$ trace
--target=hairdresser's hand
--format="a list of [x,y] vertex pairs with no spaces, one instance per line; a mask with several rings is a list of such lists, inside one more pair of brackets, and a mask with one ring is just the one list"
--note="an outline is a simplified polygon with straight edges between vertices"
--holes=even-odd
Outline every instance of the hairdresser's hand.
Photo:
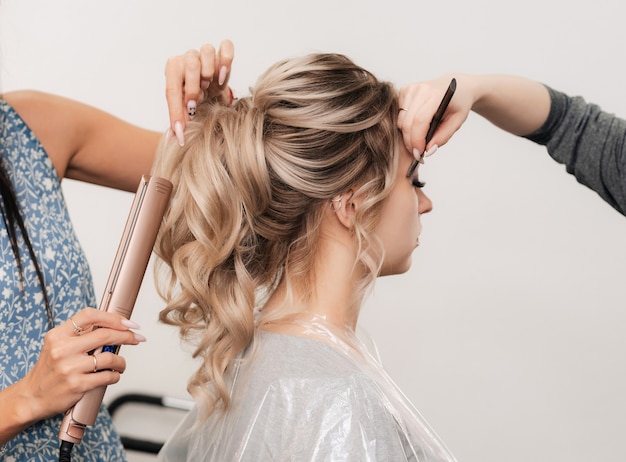
[[203,45],[199,50],[189,50],[183,54],[169,58],[166,64],[165,74],[166,78],[166,97],[169,109],[170,127],[177,137],[180,145],[184,143],[183,133],[186,121],[195,113],[196,104],[205,98],[222,97],[225,103],[230,103],[231,95],[228,83],[232,62],[234,58],[234,45],[230,40],[226,40],[221,43],[219,50],[208,44]]
[[[467,118],[474,102],[471,87],[464,76],[454,75],[445,75],[433,80],[410,84],[401,88],[399,94],[399,107],[404,109],[400,111],[398,122],[406,148],[418,158],[422,153],[431,154],[439,147],[444,145],[461,126]],[[432,119],[453,77],[458,81],[456,91],[439,126],[427,146],[425,144],[425,139]]]
[[[45,335],[42,350],[37,362],[24,378],[1,392],[0,403],[3,410],[3,421],[0,425],[0,441],[4,441],[34,422],[65,411],[75,404],[87,391],[97,387],[117,383],[127,364],[123,357],[108,352],[95,355],[96,359],[87,353],[103,345],[135,345],[146,340],[144,337],[129,330],[138,328],[137,324],[117,314],[105,312],[91,308],[85,308],[72,317],[75,324],[84,330],[80,335],[75,332],[74,324],[69,320],[51,330]],[[93,372],[96,364],[99,372]],[[95,325],[101,328],[92,329]]]

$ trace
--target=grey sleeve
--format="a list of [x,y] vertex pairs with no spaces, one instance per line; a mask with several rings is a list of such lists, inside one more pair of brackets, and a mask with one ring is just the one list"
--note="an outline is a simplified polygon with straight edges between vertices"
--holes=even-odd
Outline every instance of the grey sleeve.
[[603,111],[596,104],[586,103],[582,97],[572,97],[548,87],[552,101],[549,115],[542,127],[524,138],[546,146],[551,157],[566,166],[567,172],[574,175],[578,181],[597,192],[604,200],[621,213],[626,215],[626,121]]

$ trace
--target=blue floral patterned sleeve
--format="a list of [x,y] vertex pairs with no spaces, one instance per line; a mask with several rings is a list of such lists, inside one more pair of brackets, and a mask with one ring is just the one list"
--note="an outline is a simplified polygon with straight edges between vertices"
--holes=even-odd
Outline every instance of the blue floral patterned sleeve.
[[[87,260],[75,234],[64,199],[60,180],[47,154],[34,134],[14,110],[0,98],[0,160],[12,183],[26,228],[43,275],[54,318],[54,324],[59,325],[85,306],[96,306],[93,284]],[[2,255],[0,262],[0,389],[4,389],[23,378],[37,361],[48,325],[42,290],[24,241],[18,232],[18,244],[24,273],[23,284],[20,280],[17,263],[11,248],[6,226],[3,221],[0,227],[0,248]],[[59,442],[58,435],[62,414],[53,418],[41,421],[22,432],[0,448],[0,460],[8,462],[23,461],[45,461],[58,460]],[[119,438],[114,429],[108,412],[102,407],[94,426],[88,428],[82,442],[73,448],[73,462],[94,461],[126,461]]]

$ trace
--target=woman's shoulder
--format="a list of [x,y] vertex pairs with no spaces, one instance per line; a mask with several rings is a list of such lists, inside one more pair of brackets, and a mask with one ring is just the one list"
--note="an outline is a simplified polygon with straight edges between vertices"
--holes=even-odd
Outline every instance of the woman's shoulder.
[[0,94],[0,99],[10,106],[20,117],[26,121],[32,119],[45,118],[49,111],[50,106],[56,108],[63,103],[66,99],[62,97],[41,91],[28,89],[14,90]]
[[[288,406],[295,402],[310,409],[318,409],[324,413],[330,404],[336,408],[351,409],[355,412],[370,412],[374,409],[384,413],[384,399],[376,382],[368,372],[369,368],[366,359],[359,360],[334,346],[320,341],[298,336],[262,332],[256,336],[254,347],[242,361],[236,389],[242,390],[257,390],[260,399],[270,399]],[[246,396],[254,400],[256,392],[251,394],[247,391]]]
[[[211,447],[246,441],[245,454],[249,457],[253,455],[259,460],[271,460],[274,456],[287,454],[313,460],[335,460],[335,451],[345,454],[358,454],[365,449],[362,445],[364,436],[368,441],[378,441],[386,454],[397,450],[392,442],[397,440],[397,425],[392,414],[386,406],[384,397],[363,368],[354,360],[332,346],[322,342],[298,336],[261,332],[256,336],[253,350],[248,351],[235,370],[231,370],[235,378],[231,393],[231,406],[218,427],[229,430],[223,435],[216,435]],[[220,448],[220,454],[230,454],[230,449]],[[212,429],[217,421],[211,421]]]
[[3,112],[11,111],[14,115],[15,126],[27,128],[42,147],[51,160],[58,173],[63,173],[73,151],[64,147],[73,130],[80,130],[80,128],[68,121],[68,114],[74,114],[74,102],[64,97],[36,90],[26,89],[24,90],[16,90],[4,93],[0,97],[4,104]]

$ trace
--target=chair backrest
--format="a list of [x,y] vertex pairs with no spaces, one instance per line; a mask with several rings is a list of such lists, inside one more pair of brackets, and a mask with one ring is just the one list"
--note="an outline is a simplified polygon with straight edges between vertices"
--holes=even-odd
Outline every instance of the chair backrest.
[[137,393],[130,393],[118,396],[109,403],[107,407],[126,450],[149,454],[157,454],[167,439],[182,419],[193,406],[193,401],[189,399],[181,399]]

